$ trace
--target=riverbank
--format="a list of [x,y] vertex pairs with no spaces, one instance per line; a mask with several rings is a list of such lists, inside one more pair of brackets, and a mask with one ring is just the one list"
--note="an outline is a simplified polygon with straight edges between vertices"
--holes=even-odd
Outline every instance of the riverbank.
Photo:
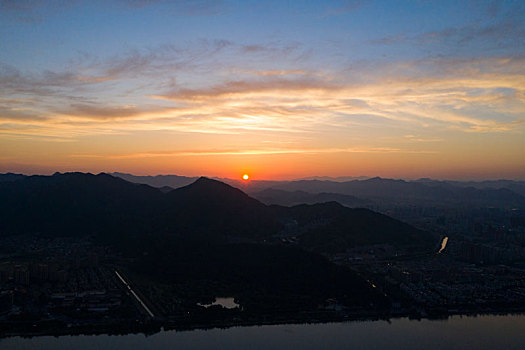
[[0,323],[0,338],[18,337],[63,336],[90,335],[116,335],[143,334],[149,336],[160,332],[173,330],[178,331],[206,330],[215,329],[225,329],[233,327],[267,326],[274,325],[342,323],[349,322],[367,322],[383,320],[389,322],[405,318],[416,320],[445,320],[457,316],[475,317],[480,316],[492,316],[525,315],[525,307],[495,311],[469,310],[452,313],[433,313],[401,312],[394,314],[362,313],[339,315],[324,313],[319,313],[314,317],[306,318],[304,314],[294,317],[290,315],[283,315],[269,319],[253,319],[219,320],[205,323],[188,320],[170,321],[151,320],[147,322],[110,322],[94,324],[73,325],[60,322],[14,323]]

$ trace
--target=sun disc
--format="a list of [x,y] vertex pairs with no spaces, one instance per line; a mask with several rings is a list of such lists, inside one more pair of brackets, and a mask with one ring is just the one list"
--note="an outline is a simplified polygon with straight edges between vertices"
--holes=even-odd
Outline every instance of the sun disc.
[[244,174],[242,178],[245,180],[248,180],[249,179],[249,175],[245,174]]

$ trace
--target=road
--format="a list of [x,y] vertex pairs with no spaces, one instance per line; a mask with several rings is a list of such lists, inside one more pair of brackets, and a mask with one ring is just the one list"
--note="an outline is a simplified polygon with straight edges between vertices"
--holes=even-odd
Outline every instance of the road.
[[115,273],[117,276],[126,287],[131,293],[143,308],[146,312],[151,318],[154,318],[155,316],[152,312],[147,306],[133,290],[130,286],[118,272],[119,271],[115,270]]

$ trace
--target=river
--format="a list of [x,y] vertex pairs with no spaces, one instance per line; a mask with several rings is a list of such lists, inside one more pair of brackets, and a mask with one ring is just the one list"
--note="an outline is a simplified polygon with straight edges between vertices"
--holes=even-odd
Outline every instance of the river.
[[447,245],[448,241],[448,237],[444,237],[442,241],[441,246],[437,254],[438,254],[442,253],[445,249]]
[[486,315],[476,317],[454,316],[446,320],[410,320],[406,318],[395,319],[390,322],[384,321],[369,321],[337,323],[256,326],[221,329],[183,331],[165,331],[149,336],[141,334],[118,336],[101,335],[95,336],[63,336],[57,337],[47,336],[28,338],[16,337],[0,339],[0,349],[74,349],[78,350],[89,349],[161,349],[257,349],[261,350],[278,349],[417,349],[525,349],[525,315],[506,315],[500,316]]

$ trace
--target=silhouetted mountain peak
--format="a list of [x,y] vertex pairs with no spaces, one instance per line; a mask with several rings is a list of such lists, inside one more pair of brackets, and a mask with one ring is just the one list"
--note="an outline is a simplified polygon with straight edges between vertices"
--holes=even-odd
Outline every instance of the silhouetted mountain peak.
[[[56,172],[51,176],[55,178],[80,179],[93,178],[98,175],[91,174],[93,173],[72,172],[66,172],[62,173],[60,172]],[[37,175],[36,176],[44,177],[45,176]],[[103,174],[105,173],[101,173],[99,174]]]
[[49,183],[55,183],[64,185],[67,184],[72,186],[93,185],[103,183],[110,185],[113,184],[128,185],[131,184],[119,178],[110,175],[106,173],[101,173],[97,174],[77,172],[64,172],[66,173],[55,172],[51,177],[38,175],[30,177],[31,178]]
[[180,188],[180,191],[184,189],[194,191],[209,191],[210,193],[225,192],[236,192],[245,195],[242,191],[227,184],[223,182],[205,177],[200,177],[194,182],[184,187]]
[[390,179],[378,177],[375,177],[361,182],[366,183],[385,184],[387,183],[391,184],[396,183],[405,183],[407,182],[401,179]]
[[27,177],[26,175],[13,173],[11,172],[7,172],[9,173],[0,174],[0,183],[5,182],[11,182],[23,179]]
[[241,193],[246,196],[249,196],[243,191],[242,187],[237,187],[236,184],[229,184],[220,180],[212,179],[205,177],[201,177],[196,181],[192,184],[198,187],[203,187],[209,189],[213,189],[227,191],[234,191],[240,193]]
[[115,172],[109,174],[133,183],[146,184],[154,187],[161,188],[165,186],[169,186],[173,189],[183,187],[195,182],[196,177],[190,177],[175,175],[166,175],[144,176],[137,176],[125,173]]
[[171,220],[175,220],[186,231],[192,230],[196,234],[206,236],[209,240],[219,239],[222,235],[253,236],[262,236],[276,233],[279,225],[266,206],[257,200],[249,196],[240,190],[217,180],[201,177],[191,184],[173,190],[166,194],[167,201],[166,214]]
[[237,205],[264,206],[259,201],[249,196],[242,191],[223,182],[205,177],[201,177],[191,184],[174,190],[167,194],[174,198],[179,198],[180,199],[190,197],[194,200],[202,201],[205,200],[207,204],[214,203],[219,203],[222,205],[226,205],[233,204]]
[[209,177],[201,176],[193,183],[198,184],[222,184],[226,185],[226,184],[220,181],[208,178]]

